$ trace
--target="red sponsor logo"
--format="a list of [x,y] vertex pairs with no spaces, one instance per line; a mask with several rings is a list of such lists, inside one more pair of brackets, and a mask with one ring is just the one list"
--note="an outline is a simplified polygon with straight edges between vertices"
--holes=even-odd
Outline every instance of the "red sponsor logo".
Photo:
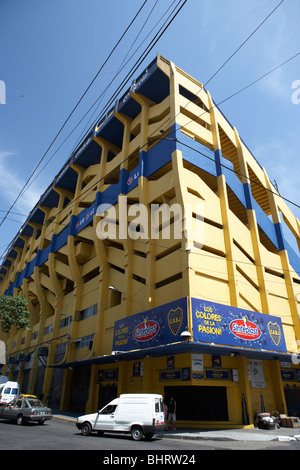
[[132,175],[128,178],[127,183],[127,185],[130,185],[131,184],[133,180],[133,176]]
[[143,342],[151,339],[155,337],[157,334],[159,330],[159,326],[157,322],[153,320],[151,320],[145,319],[145,320],[136,326],[133,332],[133,336],[135,340]]
[[254,323],[246,319],[234,319],[230,324],[230,330],[233,334],[239,338],[244,340],[253,341],[257,340],[260,336],[261,335],[261,331],[259,327]]

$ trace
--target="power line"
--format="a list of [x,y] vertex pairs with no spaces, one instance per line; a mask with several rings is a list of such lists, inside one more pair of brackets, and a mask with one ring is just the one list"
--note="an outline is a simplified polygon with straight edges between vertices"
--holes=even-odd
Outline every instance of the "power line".
[[[264,19],[241,44],[234,52],[217,70],[206,82],[203,86],[200,91],[202,91],[205,87],[225,66],[238,52],[258,30],[270,17],[279,7],[284,1],[285,0],[281,0],[279,4],[267,15]],[[175,122],[176,118],[180,113],[180,111],[170,122],[170,123]],[[196,94],[197,97],[199,93],[199,90]],[[186,108],[187,104],[183,107]]]
[[[85,138],[90,134],[97,124],[102,117],[104,118],[107,113],[113,104],[116,97],[125,86],[128,82],[130,78],[134,75],[138,68],[148,55],[169,27],[179,13],[183,7],[187,2],[187,0],[180,0],[179,1],[165,22],[160,29],[156,34],[152,40],[152,44],[150,43],[146,48],[143,53],[138,60],[134,65],[131,70],[126,76],[121,84],[120,84],[111,97],[109,102],[105,106],[86,134],[85,133]],[[183,1],[183,2],[179,9],[174,13],[179,4]],[[175,14],[168,23],[168,21],[172,14]],[[74,151],[76,152],[78,148]]]
[[[270,71],[266,73],[246,86],[242,88],[233,94],[224,99],[219,103],[214,105],[211,109],[216,108],[219,104],[228,100],[237,95],[252,85],[271,73],[300,55],[300,51],[298,53],[288,59]],[[96,181],[93,185],[77,197],[72,200],[69,204],[75,203],[77,199],[79,199],[83,197],[85,193],[89,194],[93,187],[94,187],[100,182],[118,170],[118,167],[129,159],[129,155],[115,168],[101,178]],[[244,177],[255,184],[259,185],[265,189],[265,190],[269,191],[278,196],[278,193],[273,191],[247,176],[237,172],[233,169],[223,164],[219,163],[222,166],[240,176]],[[175,139],[170,139],[170,135],[174,132],[170,132],[168,135],[158,138],[150,140],[150,136],[146,144],[140,148],[140,150],[147,145],[155,140],[162,140],[166,139],[173,140],[177,140],[181,144],[189,147],[188,145]],[[215,160],[211,157],[191,147],[189,148],[191,149],[207,158],[213,160],[215,163]],[[282,199],[300,208],[300,206],[292,201],[280,195]],[[55,214],[55,218],[56,217],[65,209],[63,209]],[[4,252],[0,257],[2,260],[5,256]],[[46,224],[48,220],[45,220],[42,225]],[[194,119],[192,119],[188,122],[193,122]],[[158,131],[159,127],[152,134]],[[13,241],[12,241],[8,247],[9,248]],[[197,118],[202,115],[201,113]]]
[[269,14],[254,30],[244,41],[234,52],[217,70],[209,79],[203,86],[205,87],[222,69],[237,53],[248,41],[258,30],[268,19],[279,7],[284,1],[285,0],[281,0],[280,2]]
[[[128,51],[119,68],[116,74],[104,90],[89,109],[87,113],[85,114],[83,118],[87,117],[86,116],[95,105],[101,99],[101,100],[88,122],[84,130],[81,134],[76,143],[71,153],[73,153],[82,140],[84,135],[86,136],[85,132],[90,132],[90,128],[88,127],[91,122],[93,117],[97,111],[98,108],[102,101],[102,97],[107,91],[120,73],[130,61],[143,44],[163,18],[172,7],[176,0],[173,0],[172,4],[168,6],[167,10],[163,14],[159,20],[152,29],[135,50],[126,62],[124,62],[130,51]],[[148,16],[147,21],[157,4],[157,0]],[[140,31],[130,49],[131,49],[136,41],[138,36],[140,35]],[[104,114],[102,110],[100,114]],[[171,14],[176,10],[174,9]],[[175,8],[179,5],[177,4]]]
[[[111,105],[112,102],[115,97],[125,86],[141,64],[149,54],[155,45],[168,28],[188,0],[179,0],[177,4],[163,25],[145,49],[142,56],[136,62],[121,84],[119,86],[105,106],[104,114]],[[28,180],[23,187],[11,208],[13,207],[19,198],[35,180],[54,156],[64,144],[79,125],[113,82],[118,75],[118,72],[115,77],[111,81],[104,91],[97,99],[81,119],[50,158],[35,178],[29,183],[37,169],[40,165],[46,154],[43,157]],[[99,119],[98,117],[97,119],[89,130],[85,135],[84,139],[90,134],[91,130],[95,126]],[[129,60],[125,64],[120,71],[126,66],[141,45],[140,45],[131,56]],[[167,9],[163,16],[167,13],[170,8],[175,2],[175,0]],[[176,8],[180,5],[181,2],[183,3],[175,13]],[[174,13],[174,15],[167,25],[166,24],[167,22]],[[0,227],[6,218],[5,216],[0,225]],[[77,148],[72,152],[76,154]],[[51,148],[49,147],[46,153]],[[151,34],[150,32],[146,38]],[[101,114],[103,116],[103,110]],[[144,40],[141,44],[143,44]],[[9,210],[7,214],[8,216]]]
[[[17,201],[24,191],[29,182],[32,177],[55,141],[78,106],[98,76],[116,48],[140,12],[144,6],[147,0],[146,0],[132,21],[123,34],[120,39],[111,52],[104,63],[99,70],[90,84],[65,122],[53,141],[48,148],[46,152],[32,174],[23,187],[11,208],[15,205]],[[245,40],[223,64],[210,78],[204,85],[204,88],[220,71],[248,41],[268,19],[279,7],[285,0],[281,0],[277,6],[273,9]],[[99,97],[90,108],[75,128],[71,132],[41,170],[37,176],[41,173],[46,166],[53,157],[66,141],[76,128],[82,121],[87,114],[94,106],[99,99]],[[0,224],[0,228],[5,220],[10,210],[9,210],[6,216],[5,216]],[[108,91],[107,90],[118,74],[118,72],[114,78],[104,92]],[[119,89],[112,95],[114,96],[118,93]],[[111,101],[111,99],[109,103],[106,107],[106,111]],[[152,9],[153,10],[156,5],[156,3]],[[179,13],[179,9],[175,16]],[[176,7],[181,3],[179,2]],[[96,125],[94,123],[92,127]],[[148,55],[150,51],[146,54]],[[173,119],[175,120],[177,116]],[[34,182],[32,180],[31,184]]]
[[50,144],[32,173],[24,185],[22,189],[1,222],[0,227],[2,226],[7,217],[11,210],[15,205],[30,180],[35,173],[42,162],[46,156],[50,149],[61,133],[69,120],[82,101],[97,78],[112,55],[136,19],[141,11],[144,7],[148,0],[145,0],[144,2],[119,39],[105,60],[92,80],[85,91],[80,98],[65,121],[56,135]]
[[[134,69],[132,68],[123,81],[123,83],[118,87],[110,101],[114,98],[114,97],[126,84],[136,71],[139,66],[148,55],[151,51],[155,45],[172,23],[179,13],[183,7],[187,2],[187,0],[179,0],[176,6],[172,11],[172,12],[152,40],[152,44],[150,43],[144,51],[143,54],[135,64]],[[20,197],[25,188],[28,182],[24,186],[17,199]],[[14,240],[8,245],[6,252],[10,248]],[[175,11],[180,4],[181,2],[182,4],[179,9]],[[110,102],[106,106],[106,110],[110,106]],[[0,259],[3,259],[4,253],[0,257]],[[163,16],[171,8],[169,7]],[[48,221],[44,221],[42,225],[43,225]],[[171,6],[176,2],[174,0]],[[1,226],[4,221],[4,219],[0,225]],[[6,215],[7,218],[9,210]],[[27,180],[29,181],[32,176]],[[9,209],[11,210],[13,206]],[[58,212],[56,216],[60,213]],[[59,150],[58,148],[56,152]],[[168,22],[169,19],[171,20]],[[72,131],[69,135],[73,132]],[[171,19],[170,18],[173,15]],[[37,167],[34,172],[35,172]]]

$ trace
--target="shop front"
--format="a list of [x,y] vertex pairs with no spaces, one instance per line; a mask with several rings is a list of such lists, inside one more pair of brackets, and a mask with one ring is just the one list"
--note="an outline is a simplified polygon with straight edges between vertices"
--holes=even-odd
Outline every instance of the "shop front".
[[[115,322],[112,353],[106,356],[98,357],[63,365],[74,369],[90,367],[89,397],[85,411],[90,412],[102,406],[121,393],[161,393],[167,404],[172,395],[176,398],[178,426],[228,427],[253,425],[256,412],[277,410],[281,413],[287,413],[288,391],[292,397],[293,408],[299,397],[296,380],[300,382],[300,372],[292,361],[292,356],[287,353],[283,330],[280,318],[192,298],[184,298],[125,318]],[[185,334],[188,329],[192,333],[190,338]]]

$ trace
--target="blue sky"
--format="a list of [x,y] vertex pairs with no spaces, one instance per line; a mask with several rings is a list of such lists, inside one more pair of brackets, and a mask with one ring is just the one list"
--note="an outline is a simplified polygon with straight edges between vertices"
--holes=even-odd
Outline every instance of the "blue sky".
[[[53,0],[49,2],[38,0],[0,0],[0,41],[1,47],[0,78],[6,85],[6,104],[0,104],[0,219],[10,207],[73,108],[142,4],[142,0]],[[299,191],[300,153],[299,137],[300,105],[292,102],[293,83],[300,79],[300,56],[219,107],[261,164],[265,168],[272,182],[276,179],[281,195],[300,205]],[[174,21],[136,72],[135,77],[160,53],[204,84],[278,4],[280,0],[188,0]],[[30,211],[66,161],[84,133],[89,122],[93,122],[117,87],[163,22],[155,26],[172,2],[167,0],[148,0],[139,17],[113,54],[40,166],[33,182],[18,201],[0,228],[0,256],[18,232]],[[275,12],[207,86],[215,102],[221,101],[299,52],[300,0],[285,0]],[[91,120],[92,110],[61,147],[63,142],[112,79],[126,56],[125,62],[142,41],[145,41],[110,88]],[[293,212],[300,218],[300,209],[290,205]],[[130,49],[139,32],[138,39]]]

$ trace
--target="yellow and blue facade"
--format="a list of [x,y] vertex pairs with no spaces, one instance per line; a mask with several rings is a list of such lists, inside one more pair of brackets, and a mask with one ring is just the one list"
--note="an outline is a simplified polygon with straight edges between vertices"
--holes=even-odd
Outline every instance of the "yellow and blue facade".
[[[2,295],[24,295],[30,300],[31,332],[13,330],[0,336],[7,346],[7,363],[1,372],[20,382],[22,392],[40,393],[55,408],[92,412],[114,396],[128,392],[162,393],[167,399],[173,395],[177,400],[177,419],[181,425],[219,426],[253,426],[255,411],[264,410],[300,415],[300,368],[298,363],[297,346],[300,339],[297,295],[300,291],[299,223],[239,135],[214,103],[208,91],[197,81],[159,54],[125,93],[72,155],[29,215],[27,221],[13,241],[0,270]],[[201,219],[204,237],[175,237],[176,216],[169,219],[170,237],[143,237],[145,227],[140,227],[139,237],[119,236],[124,213],[124,195],[128,213],[138,204],[150,209],[152,205],[192,207],[192,220]],[[96,233],[101,214],[97,210],[103,203],[112,206],[118,216],[115,238],[100,238]],[[128,225],[134,221],[130,215],[125,221]],[[160,236],[165,227],[163,223],[159,227]]]

